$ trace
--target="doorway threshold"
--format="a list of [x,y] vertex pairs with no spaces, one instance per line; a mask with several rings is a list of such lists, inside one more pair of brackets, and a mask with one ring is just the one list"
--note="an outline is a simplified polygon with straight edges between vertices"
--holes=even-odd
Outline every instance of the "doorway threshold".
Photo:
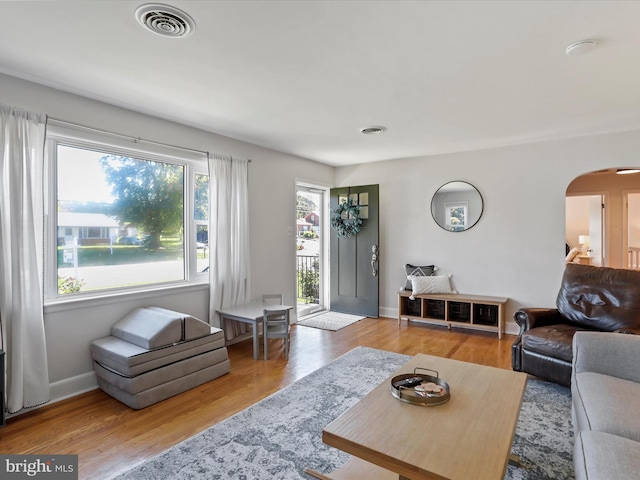
[[298,312],[298,317],[296,317],[300,320],[318,315],[319,314],[329,311],[323,308],[308,308],[306,309],[299,309]]

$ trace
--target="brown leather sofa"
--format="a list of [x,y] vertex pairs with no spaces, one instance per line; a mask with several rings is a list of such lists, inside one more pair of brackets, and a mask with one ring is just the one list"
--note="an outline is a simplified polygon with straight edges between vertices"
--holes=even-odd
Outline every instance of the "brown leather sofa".
[[566,265],[560,290],[556,300],[556,308],[523,308],[514,313],[515,322],[520,326],[520,333],[512,348],[512,364],[513,370],[525,372],[540,378],[570,387],[573,355],[572,348],[573,334],[581,330],[640,334],[640,271],[634,271],[570,263]]

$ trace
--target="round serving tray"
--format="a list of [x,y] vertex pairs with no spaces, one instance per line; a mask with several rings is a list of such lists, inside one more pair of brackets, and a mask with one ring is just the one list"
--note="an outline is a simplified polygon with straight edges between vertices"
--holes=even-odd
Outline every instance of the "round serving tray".
[[[434,406],[443,404],[449,401],[450,397],[450,388],[448,384],[440,378],[438,372],[433,370],[416,367],[413,373],[403,374],[395,376],[391,379],[390,386],[391,394],[396,398],[404,402],[417,405],[428,406]],[[423,382],[432,382],[444,388],[441,393],[427,392],[422,392],[416,391],[415,387],[394,386],[399,381],[408,379],[413,377],[419,377],[423,379]],[[435,373],[435,376],[430,374],[420,373],[419,370],[428,372]]]

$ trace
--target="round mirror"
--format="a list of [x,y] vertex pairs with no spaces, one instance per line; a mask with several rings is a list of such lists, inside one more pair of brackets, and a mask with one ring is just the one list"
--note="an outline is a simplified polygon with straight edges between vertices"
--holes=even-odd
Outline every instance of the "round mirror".
[[476,188],[472,185],[463,181],[454,181],[445,184],[437,190],[433,197],[431,204],[431,213],[436,223],[445,230],[455,232],[467,230],[475,225],[481,217],[483,210],[483,202],[482,197]]

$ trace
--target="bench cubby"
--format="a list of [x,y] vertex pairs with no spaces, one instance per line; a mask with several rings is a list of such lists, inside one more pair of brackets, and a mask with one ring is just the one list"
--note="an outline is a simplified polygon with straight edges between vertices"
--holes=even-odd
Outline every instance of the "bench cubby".
[[412,291],[399,291],[398,296],[398,324],[400,325],[402,319],[445,326],[449,329],[452,327],[469,328],[497,333],[500,340],[504,332],[504,308],[509,298],[489,296],[458,294],[428,294],[416,295],[414,299],[410,298]]

